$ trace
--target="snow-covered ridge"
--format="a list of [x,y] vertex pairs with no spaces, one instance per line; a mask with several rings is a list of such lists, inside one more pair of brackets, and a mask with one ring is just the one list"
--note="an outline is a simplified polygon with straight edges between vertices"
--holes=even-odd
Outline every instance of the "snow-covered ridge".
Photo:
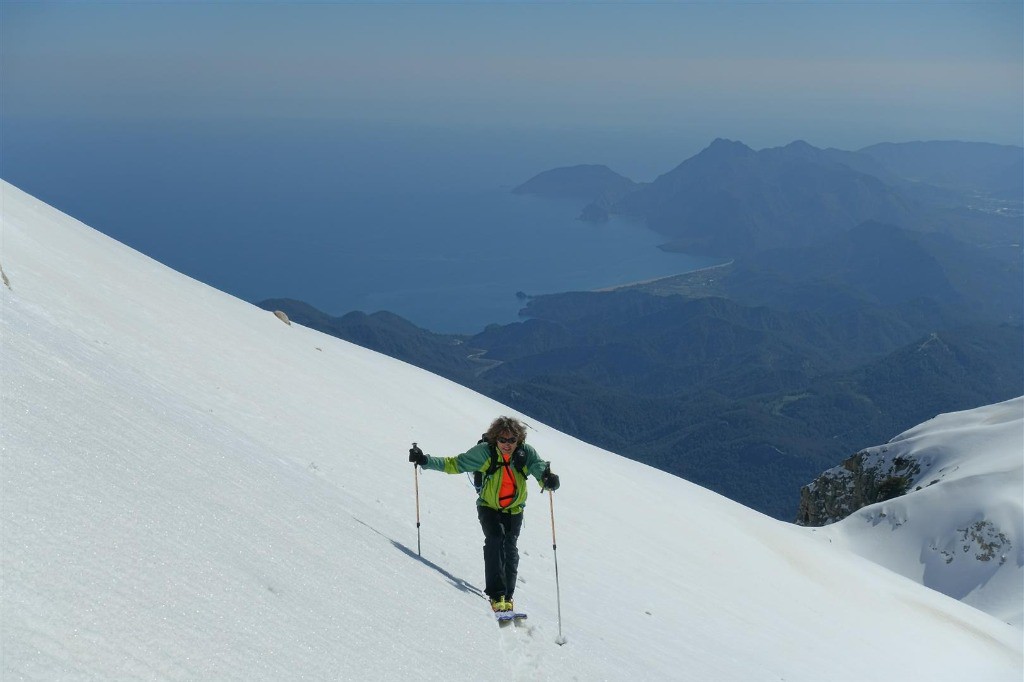
[[[972,605],[1018,627],[1024,627],[1024,397],[967,411],[940,415],[897,436],[885,445],[870,448],[862,454],[862,469],[903,473],[908,493],[861,509],[844,520],[822,530],[838,543],[916,581]],[[823,475],[839,481],[850,474],[840,466]]]
[[126,679],[283,680],[287,679],[478,680],[499,668],[504,679],[879,680],[1020,680],[1024,653],[1019,630],[828,543],[822,534],[780,523],[679,479],[600,450],[533,422],[530,440],[563,479],[555,503],[565,647],[554,645],[557,622],[548,499],[533,491],[520,544],[522,558],[517,603],[530,612],[529,628],[499,631],[479,594],[482,577],[481,539],[468,480],[430,471],[419,477],[424,557],[417,557],[412,470],[404,454],[413,440],[432,454],[455,454],[473,445],[484,425],[507,408],[423,371],[280,319],[162,266],[3,183],[0,262],[9,284],[0,285],[0,448],[2,452],[2,679]]

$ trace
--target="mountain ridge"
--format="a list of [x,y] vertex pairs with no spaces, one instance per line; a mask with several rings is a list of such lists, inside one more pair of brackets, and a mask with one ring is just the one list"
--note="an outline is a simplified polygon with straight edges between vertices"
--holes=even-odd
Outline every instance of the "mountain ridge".
[[[610,213],[638,217],[669,240],[664,248],[695,254],[736,257],[771,247],[805,246],[869,220],[891,223],[919,231],[949,233],[965,241],[986,240],[1002,244],[1017,243],[1017,219],[1021,214],[1022,191],[1011,192],[1024,165],[1024,150],[1017,147],[950,142],[880,144],[857,151],[821,150],[800,139],[784,146],[756,151],[741,142],[721,138],[650,183],[638,183],[616,201],[595,198],[583,212],[604,221]],[[963,168],[959,162],[968,151],[972,161]]]

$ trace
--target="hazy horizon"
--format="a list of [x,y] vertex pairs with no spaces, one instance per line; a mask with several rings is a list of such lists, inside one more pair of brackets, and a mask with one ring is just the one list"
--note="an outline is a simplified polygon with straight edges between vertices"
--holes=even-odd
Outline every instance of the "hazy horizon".
[[875,142],[920,139],[959,139],[1021,145],[1024,59],[1020,2],[958,3],[480,3],[476,4],[330,3],[44,3],[2,4],[4,118],[118,121],[230,121],[249,120],[367,122],[485,131],[502,129],[687,135],[706,142],[717,137],[740,139],[757,149],[803,139],[819,147],[858,148]]

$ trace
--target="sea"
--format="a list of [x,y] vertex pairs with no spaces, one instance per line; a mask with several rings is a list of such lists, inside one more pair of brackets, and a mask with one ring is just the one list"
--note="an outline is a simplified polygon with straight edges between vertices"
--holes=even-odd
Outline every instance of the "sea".
[[513,194],[513,187],[554,166],[616,159],[629,166],[630,153],[668,165],[663,146],[644,140],[532,132],[455,131],[300,122],[250,124],[158,122],[7,121],[3,141],[3,178],[76,218],[180,272],[252,303],[271,298],[296,298],[336,317],[352,311],[390,311],[432,332],[474,334],[491,325],[519,321],[526,296],[607,288],[696,270],[717,261],[659,250],[665,239],[635,219],[615,218],[602,225],[577,220],[584,202]]

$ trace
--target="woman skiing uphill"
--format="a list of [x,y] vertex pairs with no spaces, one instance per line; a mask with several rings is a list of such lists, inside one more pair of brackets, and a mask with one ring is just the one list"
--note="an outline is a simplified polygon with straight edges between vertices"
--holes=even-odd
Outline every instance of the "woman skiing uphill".
[[534,448],[526,443],[526,426],[515,418],[499,417],[493,421],[480,442],[464,453],[454,457],[437,457],[425,455],[416,445],[409,451],[409,461],[424,468],[454,474],[477,471],[482,473],[477,502],[478,517],[484,534],[485,591],[495,613],[514,612],[513,595],[516,584],[519,559],[517,544],[523,518],[522,514],[527,497],[527,474],[531,475],[541,483],[542,489],[557,490],[560,484],[558,476],[550,472],[550,464],[541,459]]

